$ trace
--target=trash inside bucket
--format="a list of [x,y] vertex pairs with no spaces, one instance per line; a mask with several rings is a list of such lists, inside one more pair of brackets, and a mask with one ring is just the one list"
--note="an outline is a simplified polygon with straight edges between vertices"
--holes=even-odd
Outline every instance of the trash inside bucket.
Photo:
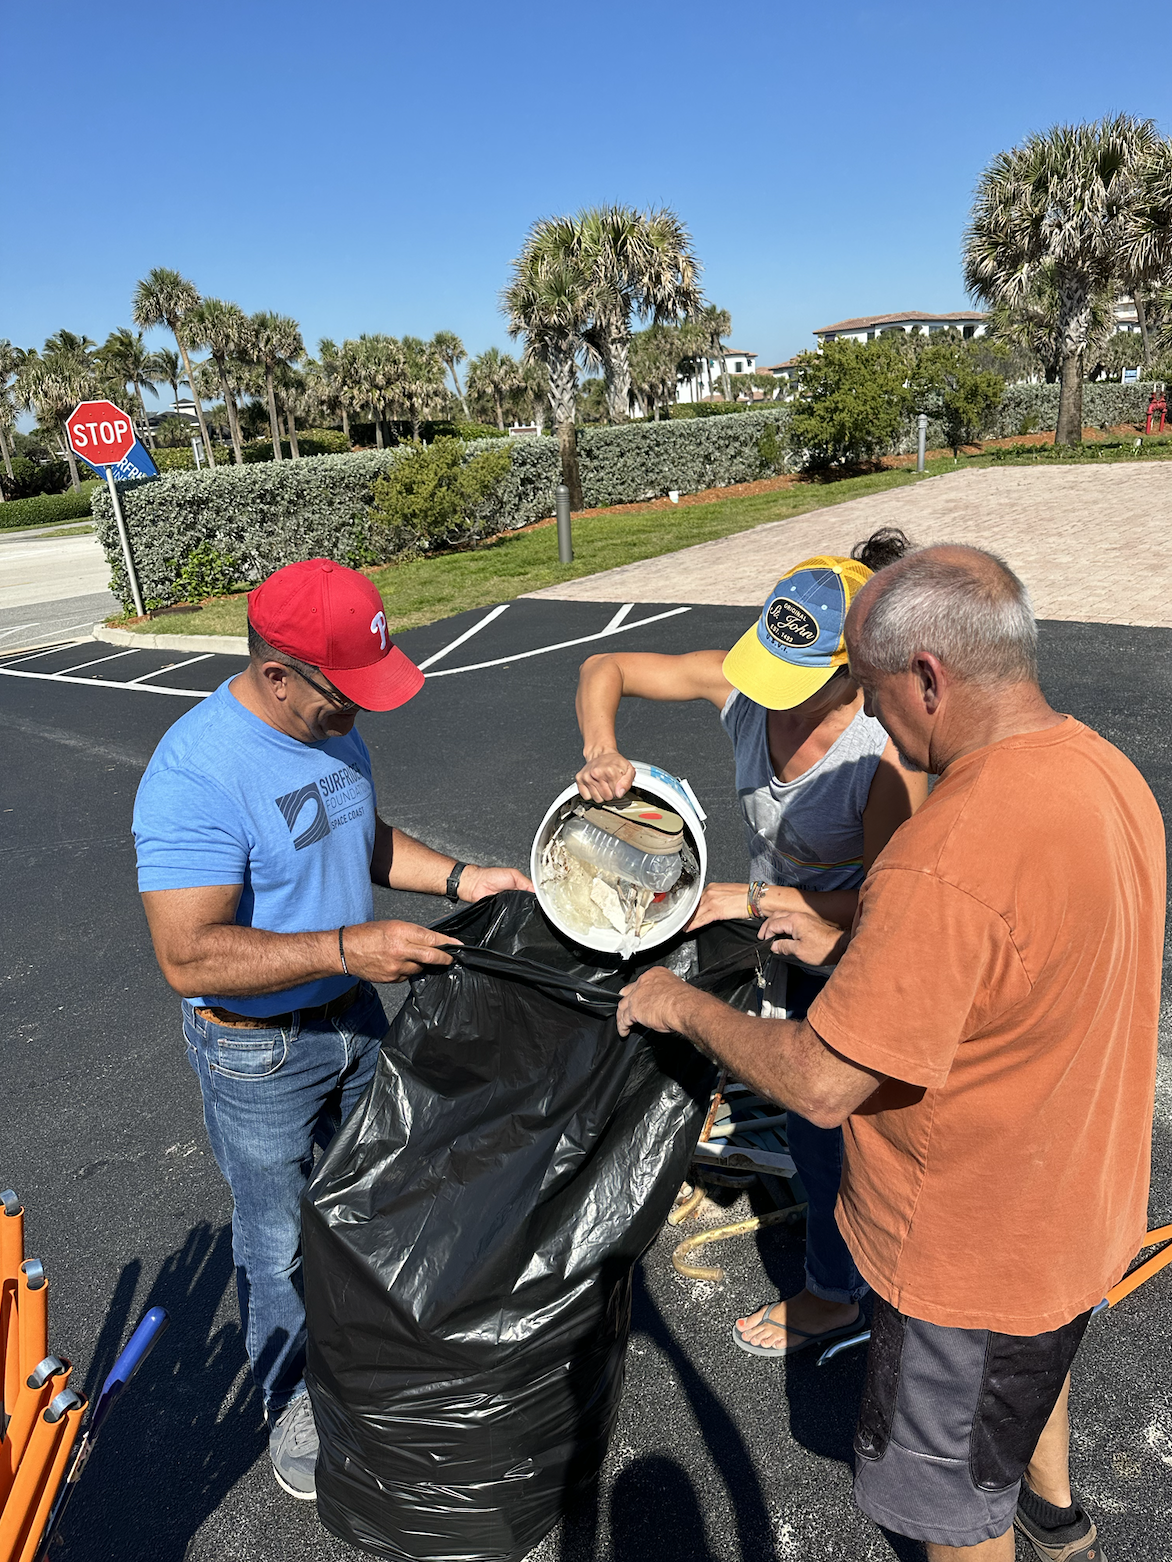
[[626,957],[661,945],[686,926],[699,901],[707,871],[704,812],[687,782],[653,766],[634,761],[635,779],[627,795],[612,805],[594,805],[583,799],[573,784],[557,797],[537,829],[531,854],[531,874],[541,909],[557,929],[585,948]]

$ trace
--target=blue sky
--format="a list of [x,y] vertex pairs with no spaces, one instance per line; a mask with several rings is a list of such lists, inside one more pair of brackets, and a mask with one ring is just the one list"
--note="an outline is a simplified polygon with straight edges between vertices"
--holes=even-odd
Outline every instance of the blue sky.
[[508,343],[496,300],[530,221],[605,200],[675,207],[693,232],[709,298],[732,311],[734,344],[774,363],[812,344],[811,329],[846,316],[907,308],[964,309],[958,250],[974,183],[990,157],[1037,127],[1125,110],[1172,128],[1172,77],[1159,33],[1080,1],[953,7],[921,3],[796,5],[786,0],[703,7],[694,0],[596,0],[590,5],[323,3],[204,0],[189,6],[63,3],[9,8],[4,43],[5,242],[0,248],[0,335],[30,346],[62,326],[99,339],[128,320],[134,282],[155,264],[178,268],[206,294],[294,315],[312,347],[323,334],[459,332],[470,352]]

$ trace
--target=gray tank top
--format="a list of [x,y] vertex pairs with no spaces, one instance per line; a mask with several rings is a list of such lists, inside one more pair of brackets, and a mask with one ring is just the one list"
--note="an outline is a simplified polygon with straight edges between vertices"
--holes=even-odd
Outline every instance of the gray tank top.
[[863,882],[863,816],[872,780],[889,737],[879,722],[860,711],[817,764],[791,783],[775,778],[768,750],[765,709],[735,690],[721,711],[721,721],[733,743],[737,788],[745,823],[750,859],[750,878],[775,885],[822,891],[855,888]]

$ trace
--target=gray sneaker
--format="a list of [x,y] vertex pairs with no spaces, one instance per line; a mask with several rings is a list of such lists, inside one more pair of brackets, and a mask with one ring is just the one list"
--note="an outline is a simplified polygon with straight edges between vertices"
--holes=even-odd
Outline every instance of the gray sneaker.
[[290,1403],[279,1415],[270,1432],[269,1451],[276,1479],[280,1486],[294,1498],[307,1501],[316,1500],[315,1472],[319,1443],[310,1400],[307,1393],[303,1393]]

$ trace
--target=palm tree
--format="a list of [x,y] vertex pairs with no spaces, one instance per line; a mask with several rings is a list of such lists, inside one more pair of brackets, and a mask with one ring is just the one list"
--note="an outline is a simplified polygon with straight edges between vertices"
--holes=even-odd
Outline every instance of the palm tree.
[[79,492],[81,485],[76,458],[65,435],[65,421],[74,409],[92,391],[92,384],[78,364],[62,354],[44,357],[29,352],[22,366],[15,393],[21,406],[36,413],[40,425],[60,439],[69,468],[72,488]]
[[46,359],[51,359],[58,363],[67,361],[80,367],[83,373],[92,371],[94,355],[97,344],[87,336],[81,335],[62,329],[45,339],[42,356]]
[[[1028,291],[1013,300],[1002,300],[995,304],[986,329],[986,339],[1026,355],[1033,360],[1032,372],[1041,371],[1045,383],[1054,384],[1059,382],[1062,356],[1062,335],[1059,294],[1052,263],[1043,263],[1037,270]],[[1113,290],[1097,293],[1092,299],[1084,359],[1099,352],[1115,328]]]
[[117,381],[124,394],[130,386],[138,403],[142,427],[148,445],[153,446],[148,413],[145,405],[144,386],[155,392],[156,382],[152,377],[156,369],[156,357],[145,348],[142,331],[134,332],[124,327],[111,332],[97,355],[103,366]]
[[341,349],[332,339],[322,338],[319,342],[317,359],[306,359],[306,372],[312,378],[318,402],[327,415],[340,416],[346,441],[350,443],[349,410],[357,387],[355,383],[353,341],[344,342]]
[[208,459],[212,460],[212,447],[201,401],[192,381],[192,368],[184,335],[184,319],[200,304],[200,296],[195,286],[176,271],[156,266],[136,286],[133,304],[134,323],[147,329],[163,325],[172,332],[184,364],[184,377],[191,387],[198,421]]
[[525,336],[524,361],[542,365],[548,373],[551,413],[558,432],[562,480],[570,490],[571,508],[581,510],[584,504],[577,454],[575,415],[579,358],[585,350],[584,334],[590,322],[592,303],[591,278],[583,264],[577,226],[569,219],[542,219],[533,225],[520,255],[513,263],[513,277],[502,298],[511,337]]
[[521,370],[525,388],[517,393],[517,399],[523,406],[526,416],[535,423],[539,434],[543,431],[549,409],[549,375],[543,363],[532,361],[522,361]]
[[3,338],[0,342],[0,452],[6,473],[10,480],[14,477],[11,448],[8,437],[15,425],[16,405],[13,381],[18,374],[27,356],[24,350],[14,346],[9,340]]
[[154,378],[170,385],[173,395],[173,408],[178,409],[178,393],[180,384],[185,383],[184,367],[178,353],[173,349],[160,349],[153,352],[151,372]]
[[293,460],[301,459],[297,437],[297,417],[301,418],[306,427],[318,415],[318,403],[313,379],[302,372],[283,365],[276,374],[276,389],[279,408],[283,414]]
[[378,450],[385,448],[384,424],[392,414],[398,387],[406,372],[402,346],[396,338],[380,333],[363,334],[354,345],[354,372],[357,389],[363,403],[372,409]]
[[691,237],[675,213],[666,208],[644,214],[625,206],[617,205],[586,210],[577,219],[584,263],[591,277],[593,292],[593,319],[586,337],[605,373],[609,418],[613,424],[629,419],[630,385],[629,350],[634,316],[660,323],[685,317],[700,310],[699,263],[693,251]]
[[451,376],[456,394],[461,404],[465,420],[469,418],[468,404],[465,392],[461,386],[457,372],[457,366],[467,358],[467,353],[459,336],[449,331],[439,331],[433,336],[431,344]]
[[498,429],[505,430],[504,406],[508,397],[525,386],[524,370],[512,356],[492,347],[470,361],[466,377],[467,384],[474,397],[487,401],[493,404]]
[[444,366],[440,355],[434,344],[412,336],[404,336],[400,343],[402,371],[394,389],[397,408],[405,420],[411,424],[413,442],[419,443],[422,420],[436,415],[447,395],[444,385]]
[[[1042,268],[1049,267],[1057,302],[1061,384],[1055,443],[1061,445],[1081,442],[1083,361],[1092,328],[1095,299],[1111,292],[1123,275],[1137,276],[1165,249],[1168,211],[1161,217],[1161,169],[1168,161],[1168,149],[1151,122],[1120,115],[1090,123],[1057,127],[1031,136],[1020,146],[998,155],[982,175],[965,239],[965,282],[973,296],[990,305],[1005,304],[1010,310],[1030,293]],[[1150,204],[1146,218],[1142,214],[1145,195]]]
[[247,354],[251,335],[248,317],[237,304],[213,298],[203,300],[188,316],[185,327],[193,347],[208,349],[214,364],[225,406],[236,464],[244,464],[243,447],[235,391],[230,370],[233,361]]
[[250,317],[247,338],[243,344],[246,358],[264,369],[274,461],[282,460],[281,439],[275,392],[275,378],[278,368],[293,364],[305,354],[299,326],[293,319],[268,312],[258,312]]
[[633,386],[646,410],[651,411],[656,422],[669,413],[676,399],[680,362],[687,357],[687,348],[681,328],[670,325],[654,324],[633,336],[630,348],[630,360]]
[[719,370],[721,378],[722,394],[725,401],[732,401],[732,390],[727,368],[723,339],[731,334],[732,325],[730,313],[710,304],[696,314],[696,325],[701,338],[703,350]]
[[1172,281],[1172,140],[1158,139],[1141,161],[1137,174],[1135,191],[1125,224],[1125,246],[1120,268],[1123,284],[1134,300],[1143,348],[1144,367],[1150,363],[1152,353],[1150,315],[1153,311],[1160,325],[1166,327],[1168,289]]

